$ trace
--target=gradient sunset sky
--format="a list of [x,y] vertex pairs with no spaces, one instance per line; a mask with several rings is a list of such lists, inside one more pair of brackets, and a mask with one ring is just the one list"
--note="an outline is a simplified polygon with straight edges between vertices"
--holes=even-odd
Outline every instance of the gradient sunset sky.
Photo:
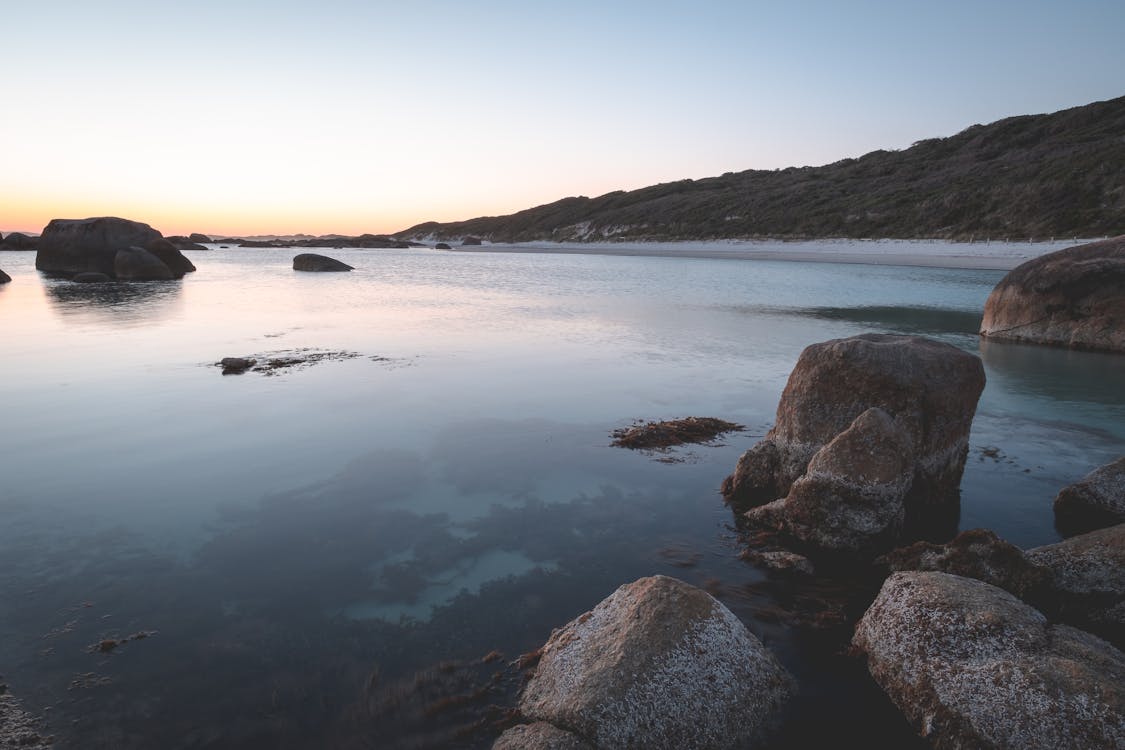
[[393,232],[425,220],[454,220],[508,213],[570,195],[587,195],[733,171],[822,164],[881,148],[898,148],[1011,115],[1047,112],[1125,95],[1125,2],[1114,0],[768,2],[575,0],[566,3],[319,0],[145,0],[12,0],[5,4],[0,69],[0,231],[38,231],[51,219],[114,214],[146,222],[167,234],[346,233]]

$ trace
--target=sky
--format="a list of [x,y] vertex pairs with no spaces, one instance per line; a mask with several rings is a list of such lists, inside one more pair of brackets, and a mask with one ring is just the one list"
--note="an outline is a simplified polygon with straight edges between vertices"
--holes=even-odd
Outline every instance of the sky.
[[824,164],[881,148],[898,148],[1008,116],[1049,112],[1125,95],[1125,2],[1118,0],[865,1],[573,0],[569,2],[320,0],[3,0],[4,42],[0,47],[0,231],[39,231],[50,219],[112,215],[144,221],[168,235],[202,232],[214,235],[392,233],[426,220],[450,221],[511,212],[556,200],[734,171]]

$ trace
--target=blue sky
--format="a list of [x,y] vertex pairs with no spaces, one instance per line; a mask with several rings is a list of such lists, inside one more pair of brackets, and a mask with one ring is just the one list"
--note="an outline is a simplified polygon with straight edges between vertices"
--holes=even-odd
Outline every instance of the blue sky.
[[193,2],[6,2],[0,88],[5,115],[0,121],[0,230],[40,229],[51,217],[114,214],[147,221],[165,232],[208,231],[217,233],[394,231],[425,219],[452,220],[508,212],[560,198],[748,169],[822,164],[881,148],[897,148],[1011,115],[1052,111],[1125,94],[1125,2],[715,2],[402,2],[208,0]]

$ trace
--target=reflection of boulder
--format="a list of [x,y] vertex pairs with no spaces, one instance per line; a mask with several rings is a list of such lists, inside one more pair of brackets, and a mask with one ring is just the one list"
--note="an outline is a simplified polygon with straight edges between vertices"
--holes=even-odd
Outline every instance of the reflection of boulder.
[[1125,747],[1125,655],[1101,639],[1065,625],[1052,626],[1038,611],[997,587],[975,580],[937,572],[904,572],[892,574],[857,626],[853,644],[866,655],[868,668],[874,679],[920,733],[938,748],[1017,748],[1040,749]]
[[1009,272],[994,289],[986,302],[980,334],[989,338],[1110,351],[1125,352],[1125,236],[1056,251],[1028,261]]
[[72,282],[79,283],[103,283],[113,281],[110,277],[105,274],[96,272],[84,272],[75,275],[71,280]]
[[293,269],[297,271],[316,272],[340,272],[353,270],[353,267],[330,257],[311,253],[302,253],[293,258]]
[[754,746],[775,722],[791,691],[791,679],[770,653],[729,610],[706,593],[676,579],[656,575],[624,585],[590,611],[554,632],[542,650],[542,659],[520,698],[520,710],[525,717],[572,731],[598,748],[733,748]]
[[1125,523],[1070,538],[1061,542],[1028,550],[1026,556],[1031,562],[1051,570],[1053,574],[1053,604],[1060,619],[1086,628],[1110,640],[1120,647],[1125,645]]
[[162,238],[160,233],[146,224],[113,217],[101,217],[78,220],[53,219],[44,230],[39,242],[36,258],[36,268],[40,270],[71,275],[84,272],[98,272],[117,278],[118,256],[122,252],[121,268],[130,280],[179,278],[195,268],[175,247]]
[[1085,531],[1125,522],[1125,455],[1117,460],[1095,470],[1078,482],[1063,488],[1055,498],[1054,507],[1057,521],[1069,530]]
[[[90,321],[120,327],[135,325],[150,325],[168,315],[174,310],[174,305],[181,300],[182,285],[157,283],[76,283],[57,280],[47,280],[43,285],[46,297],[54,312],[65,318]],[[108,276],[98,275],[90,280],[113,281]]]
[[[935,510],[946,516],[957,508],[959,485],[967,453],[969,429],[985,379],[980,360],[952,346],[919,337],[867,334],[811,345],[803,351],[780,399],[776,423],[765,438],[740,458],[734,473],[723,482],[723,494],[736,505],[761,505],[796,492],[801,502],[793,504],[810,523],[816,516],[816,496],[823,498],[826,513],[846,512],[849,496],[855,500],[855,517],[844,523],[870,540],[887,537],[899,523],[886,499],[900,491],[908,525]],[[861,497],[874,502],[876,494],[882,498],[877,521],[866,516],[875,509],[858,502]],[[838,444],[825,448],[848,430],[855,433]],[[880,411],[857,420],[873,406]],[[810,537],[818,533],[809,526]]]
[[988,369],[990,379],[1001,380],[1004,384],[1004,391],[1014,395],[1025,395],[1056,402],[1076,402],[1100,405],[1107,402],[1116,402],[1120,397],[1120,383],[1125,381],[1125,358],[1113,354],[1033,345],[981,338],[979,349],[981,358]]

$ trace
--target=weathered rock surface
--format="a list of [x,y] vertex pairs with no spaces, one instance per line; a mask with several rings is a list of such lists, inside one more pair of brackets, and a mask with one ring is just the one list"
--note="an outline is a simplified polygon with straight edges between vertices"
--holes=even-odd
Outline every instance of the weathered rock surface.
[[294,257],[293,262],[293,269],[298,271],[319,272],[340,272],[353,270],[353,267],[342,262],[326,256],[310,253],[303,253]]
[[[100,217],[80,220],[52,220],[44,230],[37,247],[36,268],[45,271],[72,275],[85,272],[96,272],[120,279],[116,270],[118,253],[125,252],[122,263],[127,273],[132,274],[138,262],[146,269],[142,277],[131,275],[130,279],[153,279],[178,278],[195,267],[173,246],[164,240],[158,231],[145,224],[114,217]],[[142,256],[133,257],[134,248],[154,257],[167,271],[162,273],[149,259]]]
[[988,338],[1089,349],[1125,352],[1125,235],[1107,240],[1077,246],[1044,255],[1020,265],[1007,274],[994,289],[986,302],[980,333]]
[[17,699],[6,692],[6,686],[0,685],[0,708],[0,748],[19,748],[29,750],[46,750],[54,747],[54,737],[41,735],[42,721],[24,710]]
[[768,651],[727,608],[706,593],[674,578],[655,576],[624,585],[590,611],[554,632],[544,648],[536,673],[524,689],[519,706],[523,715],[535,721],[545,721],[574,733],[598,748],[752,748],[771,729],[791,691],[791,679]]
[[786,497],[750,510],[746,515],[755,522],[781,530],[805,543],[824,550],[855,552],[889,546],[901,531],[905,513],[904,499],[914,479],[914,458],[911,438],[901,426],[882,409],[871,408],[858,415],[851,425],[813,455],[803,475],[794,481]]
[[252,358],[234,357],[228,357],[222,359],[219,364],[222,368],[222,374],[226,375],[231,374],[241,374],[253,367],[257,364],[257,360]]
[[592,746],[573,733],[565,731],[545,722],[537,722],[532,724],[520,725],[507,730],[493,743],[492,750],[593,750]]
[[899,572],[888,578],[876,599],[857,626],[853,644],[865,654],[871,675],[912,723],[936,748],[1007,748],[1025,750],[1119,748],[1125,745],[1125,654],[1095,636],[1065,625],[1051,626],[1040,612],[997,587],[975,580],[937,572]]
[[9,250],[28,250],[35,249],[38,239],[20,232],[12,232],[0,239],[0,249]]
[[79,283],[103,283],[112,281],[112,279],[106,274],[95,272],[84,272],[75,275],[71,280],[72,282]]
[[937,571],[979,580],[1001,588],[1024,600],[1041,608],[1050,592],[1052,577],[1049,570],[1029,560],[1021,549],[998,537],[993,531],[985,529],[972,529],[962,532],[946,544],[919,542],[892,551],[880,559],[893,571]]
[[114,275],[118,280],[137,281],[170,280],[175,278],[172,270],[155,255],[147,250],[139,247],[128,247],[117,251],[114,262]]
[[1028,550],[1026,555],[1031,562],[1049,569],[1053,575],[1053,591],[1052,604],[1059,619],[1078,625],[1106,638],[1119,647],[1125,647],[1125,523],[1070,538],[1061,542]]
[[1054,501],[1054,507],[1057,521],[1069,531],[1086,531],[1125,522],[1125,455],[1117,460],[1095,470],[1078,482],[1068,486],[1059,492]]
[[0,269],[0,284],[3,284],[11,282],[11,277]]

